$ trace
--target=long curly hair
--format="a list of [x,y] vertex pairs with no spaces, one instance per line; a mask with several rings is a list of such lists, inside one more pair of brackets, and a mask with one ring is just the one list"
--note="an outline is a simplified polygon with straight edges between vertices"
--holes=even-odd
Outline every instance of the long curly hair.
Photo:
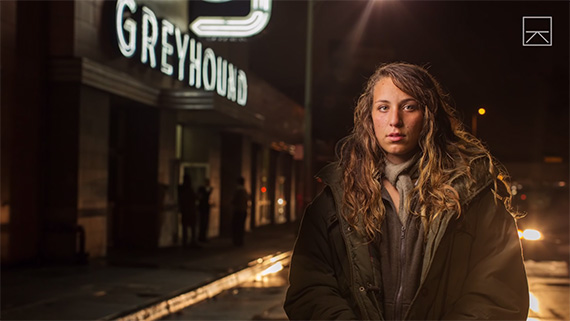
[[373,90],[378,81],[385,77],[390,77],[396,87],[417,100],[423,113],[423,126],[418,143],[421,155],[418,161],[419,176],[406,205],[409,209],[411,198],[416,205],[411,213],[422,217],[427,223],[423,232],[427,233],[431,223],[440,215],[456,212],[458,217],[462,214],[460,195],[452,183],[461,178],[469,187],[475,183],[471,165],[478,160],[486,160],[487,169],[494,182],[495,201],[501,200],[511,214],[515,215],[510,206],[511,198],[508,176],[505,169],[492,156],[479,140],[466,131],[438,82],[423,67],[405,63],[388,63],[380,66],[369,79],[358,101],[354,111],[354,126],[352,132],[339,143],[339,160],[342,171],[342,177],[344,192],[342,213],[349,224],[372,240],[379,231],[385,215],[385,209],[381,198],[382,178],[385,165],[385,155],[376,138],[373,125],[372,112]]

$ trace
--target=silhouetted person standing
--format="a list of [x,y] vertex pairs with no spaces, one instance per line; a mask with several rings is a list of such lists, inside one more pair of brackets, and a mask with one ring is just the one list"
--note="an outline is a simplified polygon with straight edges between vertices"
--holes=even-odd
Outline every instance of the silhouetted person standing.
[[196,202],[196,196],[192,187],[190,175],[185,174],[183,178],[183,183],[178,188],[178,198],[179,208],[182,215],[182,246],[188,246],[188,227],[191,231],[191,239],[190,246],[194,247],[198,247],[197,241]]
[[239,177],[237,180],[238,185],[234,193],[232,201],[233,212],[232,223],[232,234],[233,244],[236,246],[242,246],[244,242],[244,227],[248,209],[250,196],[246,189],[244,185],[245,181],[243,177]]
[[204,185],[200,186],[198,190],[198,201],[199,223],[199,235],[198,240],[201,242],[207,242],[207,234],[209,225],[210,207],[210,197],[213,188],[210,185],[210,180],[205,178]]

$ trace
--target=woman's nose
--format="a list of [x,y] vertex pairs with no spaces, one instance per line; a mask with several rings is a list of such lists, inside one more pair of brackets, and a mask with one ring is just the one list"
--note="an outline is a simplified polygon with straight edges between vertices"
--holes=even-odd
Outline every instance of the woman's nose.
[[391,109],[393,110],[390,110],[389,119],[389,125],[391,126],[398,127],[402,125],[402,120],[400,115],[399,110],[395,109]]

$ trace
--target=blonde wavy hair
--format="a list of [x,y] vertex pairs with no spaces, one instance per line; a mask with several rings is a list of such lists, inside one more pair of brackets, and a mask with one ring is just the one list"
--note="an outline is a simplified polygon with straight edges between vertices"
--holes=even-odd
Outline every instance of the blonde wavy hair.
[[[344,138],[339,144],[339,160],[342,171],[342,177],[344,192],[342,213],[349,224],[372,240],[379,231],[385,215],[385,210],[381,197],[382,179],[385,155],[375,136],[372,117],[373,90],[378,81],[385,77],[390,77],[397,88],[416,99],[423,110],[423,126],[418,143],[421,155],[419,159],[419,176],[415,187],[410,192],[415,205],[412,214],[422,216],[428,224],[423,232],[427,233],[432,222],[440,215],[456,213],[458,218],[462,212],[460,195],[452,183],[458,179],[462,179],[468,188],[476,183],[471,165],[478,160],[488,160],[486,168],[494,183],[495,201],[501,200],[510,213],[515,215],[510,206],[511,198],[510,185],[506,171],[492,156],[479,140],[465,130],[438,82],[423,67],[405,63],[388,63],[380,66],[369,79],[358,101],[354,111],[354,127],[350,135]],[[365,229],[359,228],[359,223]]]

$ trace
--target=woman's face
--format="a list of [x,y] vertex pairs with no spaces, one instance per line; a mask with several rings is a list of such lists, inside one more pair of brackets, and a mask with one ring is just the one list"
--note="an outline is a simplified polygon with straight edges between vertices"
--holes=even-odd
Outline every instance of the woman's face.
[[416,100],[396,87],[390,77],[382,77],[373,88],[372,117],[375,135],[379,144],[386,154],[387,159],[394,164],[398,164],[404,162],[413,156],[418,148],[418,143],[423,125],[423,111]]

